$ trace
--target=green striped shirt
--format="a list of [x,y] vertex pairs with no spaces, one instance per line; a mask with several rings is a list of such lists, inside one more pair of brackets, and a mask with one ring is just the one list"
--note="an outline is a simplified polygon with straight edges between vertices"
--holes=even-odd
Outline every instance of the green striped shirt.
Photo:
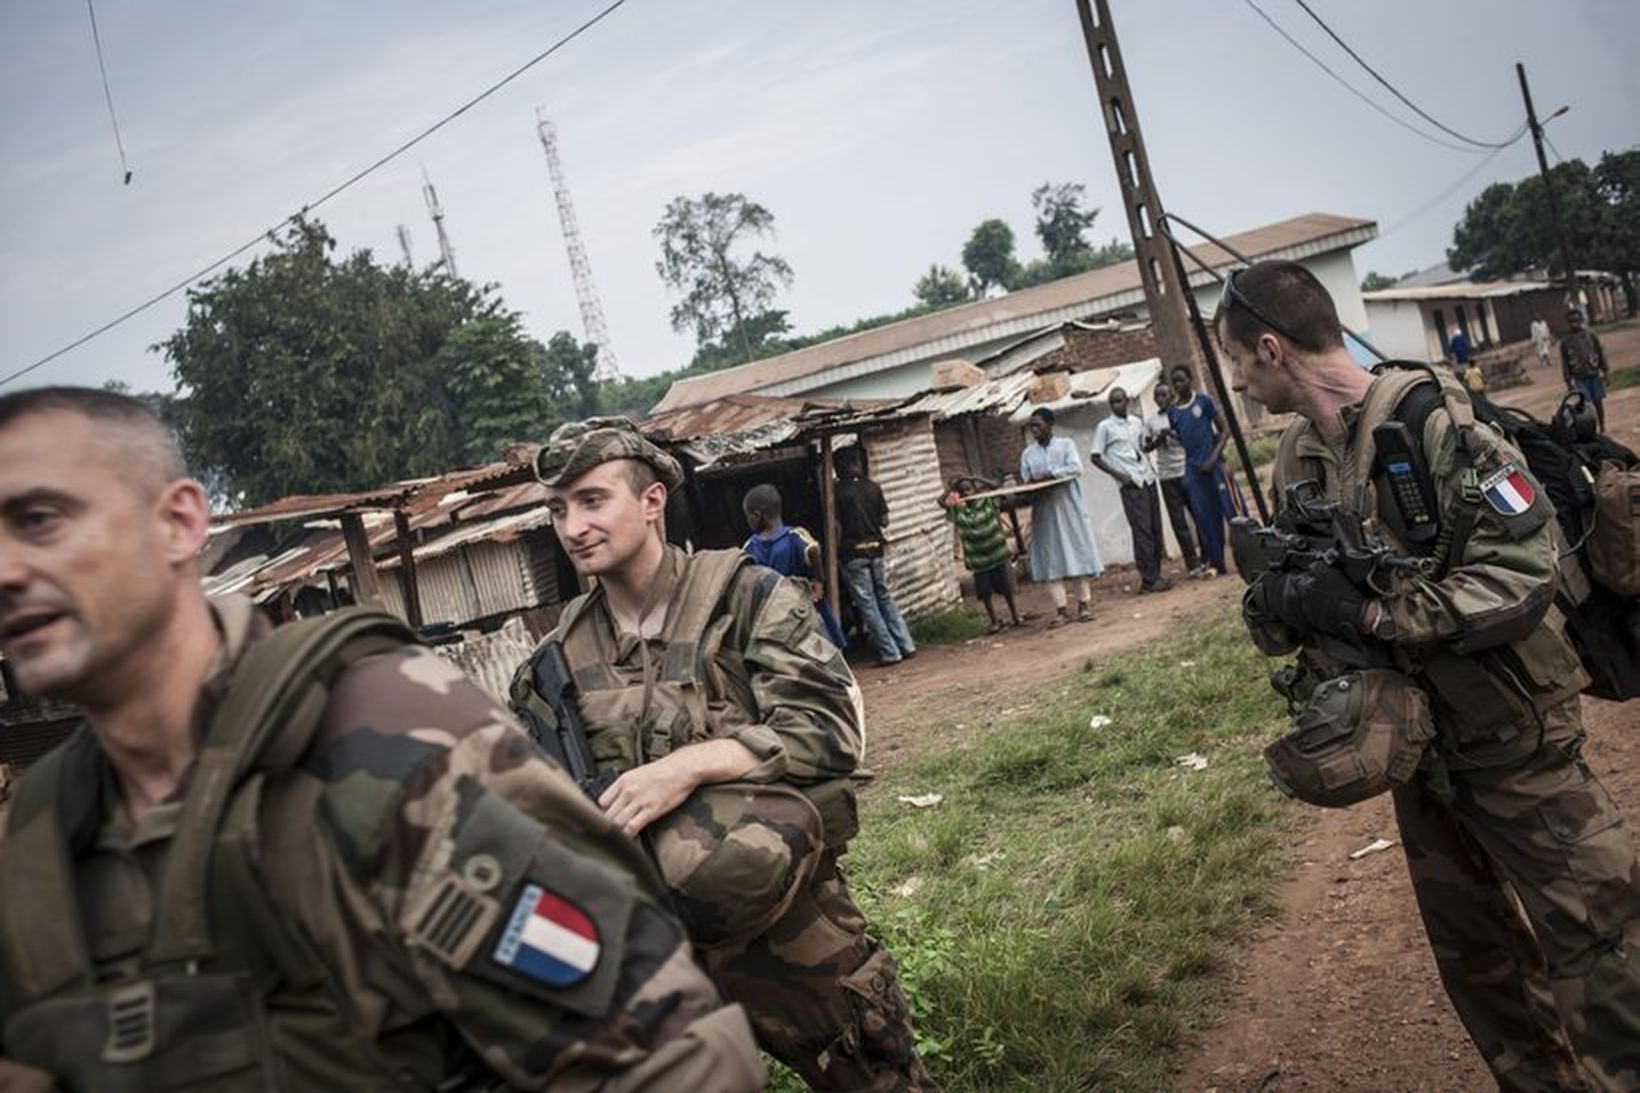
[[966,564],[970,571],[977,573],[994,568],[1007,562],[1011,552],[1001,523],[999,507],[994,499],[986,498],[946,507],[946,515],[955,526],[961,540]]

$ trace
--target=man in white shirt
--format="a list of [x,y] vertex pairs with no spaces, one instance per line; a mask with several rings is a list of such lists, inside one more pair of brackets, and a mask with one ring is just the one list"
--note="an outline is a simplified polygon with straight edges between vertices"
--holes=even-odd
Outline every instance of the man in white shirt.
[[1550,366],[1550,354],[1551,334],[1547,323],[1542,317],[1533,319],[1529,325],[1530,336],[1541,365]]
[[1141,577],[1141,593],[1161,592],[1171,587],[1171,582],[1159,574],[1163,545],[1157,477],[1143,448],[1145,426],[1136,414],[1129,414],[1130,401],[1123,387],[1113,387],[1108,397],[1111,413],[1096,426],[1090,455],[1094,465],[1117,480],[1125,514],[1131,530],[1135,563]]

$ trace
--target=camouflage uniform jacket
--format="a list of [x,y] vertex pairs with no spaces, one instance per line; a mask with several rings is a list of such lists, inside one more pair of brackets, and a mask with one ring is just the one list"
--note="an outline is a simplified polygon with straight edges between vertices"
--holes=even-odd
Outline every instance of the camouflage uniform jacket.
[[[742,781],[811,785],[852,775],[860,763],[864,745],[863,706],[858,686],[843,656],[819,631],[814,606],[804,585],[746,561],[735,569],[724,594],[713,604],[688,604],[690,577],[707,554],[743,556],[737,551],[690,555],[669,546],[651,596],[666,617],[660,635],[645,639],[617,629],[600,587],[568,604],[550,640],[560,640],[577,684],[593,757],[601,768],[624,770],[661,757],[676,747],[707,738],[734,738],[761,761]],[[676,625],[693,609],[704,611],[707,623],[696,648],[685,649]],[[680,689],[644,685],[646,660],[651,675],[665,679],[687,674],[693,681]]]
[[[1587,680],[1552,602],[1558,574],[1557,528],[1549,498],[1532,478],[1523,458],[1501,435],[1486,426],[1455,423],[1445,404],[1430,413],[1420,440],[1444,524],[1455,520],[1464,505],[1472,512],[1473,526],[1433,576],[1404,579],[1379,599],[1390,617],[1394,646],[1430,693],[1444,748],[1484,761],[1520,750],[1510,744],[1535,717],[1580,691]],[[1307,478],[1319,479],[1326,497],[1363,516],[1369,529],[1400,552],[1408,552],[1400,517],[1387,486],[1381,490],[1373,461],[1372,429],[1393,417],[1412,386],[1429,382],[1451,383],[1424,368],[1381,368],[1362,402],[1344,409],[1345,436],[1331,443],[1306,419],[1297,419],[1283,435],[1274,471],[1275,494],[1284,498],[1286,485]],[[1466,459],[1459,450],[1465,442],[1471,447]]]
[[1568,381],[1575,378],[1586,378],[1604,374],[1607,370],[1607,364],[1602,345],[1596,335],[1591,330],[1581,329],[1566,333],[1561,339],[1560,350],[1564,375]]
[[[692,960],[680,923],[659,905],[651,872],[637,851],[531,743],[515,722],[454,667],[425,648],[406,646],[356,660],[333,682],[316,737],[290,774],[312,790],[312,822],[260,833],[267,897],[325,970],[326,983],[278,985],[257,1010],[272,1035],[232,1027],[161,1032],[136,1088],[461,1088],[499,1075],[510,1088],[582,1090],[760,1089],[765,1075],[742,1010],[727,1006]],[[92,794],[58,806],[75,850],[74,880],[99,991],[146,968],[145,939],[167,909],[159,883],[188,786],[133,824],[124,814],[111,768],[89,736],[78,742],[98,767]],[[0,983],[8,1014],[0,1054],[57,1075],[67,1089],[106,1084],[119,1068],[75,1069],[73,1052],[95,1060],[102,1037],[73,1038],[50,1028],[50,999],[17,1012],[16,984]],[[195,732],[203,736],[240,652],[267,630],[245,600],[218,607],[225,649],[195,708]],[[303,991],[338,1000],[342,1020],[333,1037],[286,1038],[279,1030],[313,1008]],[[31,818],[13,815],[11,846]],[[22,862],[0,865],[0,878],[16,876]],[[215,927],[230,934],[242,929],[228,916]],[[267,926],[268,917],[247,912],[244,919]]]

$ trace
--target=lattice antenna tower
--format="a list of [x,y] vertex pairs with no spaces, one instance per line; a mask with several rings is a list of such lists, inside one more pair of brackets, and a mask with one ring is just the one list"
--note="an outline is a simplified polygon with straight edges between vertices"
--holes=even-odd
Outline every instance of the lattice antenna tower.
[[571,195],[558,154],[556,131],[552,122],[537,108],[538,132],[546,157],[586,339],[597,347],[596,378],[603,382],[618,380],[621,375],[611,343],[601,303],[595,286],[588,256],[578,228]]
[[404,263],[413,270],[414,266],[411,244],[411,237],[409,229],[404,223],[396,224],[395,233],[403,255]]
[[423,192],[430,215],[434,225],[443,268],[450,277],[458,277],[453,251],[444,226],[444,213],[437,196],[436,191],[424,167],[423,169],[424,181]]

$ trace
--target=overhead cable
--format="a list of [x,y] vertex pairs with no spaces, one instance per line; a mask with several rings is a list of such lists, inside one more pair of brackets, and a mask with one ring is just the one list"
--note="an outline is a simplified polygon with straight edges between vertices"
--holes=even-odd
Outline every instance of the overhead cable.
[[[1455,181],[1411,211],[1399,217],[1381,231],[1378,238],[1383,239],[1422,216],[1454,193],[1489,165],[1506,149],[1498,148],[1490,152]],[[1523,124],[1522,132],[1526,131]]]
[[123,184],[129,185],[133,174],[129,167],[114,106],[95,14],[93,0],[87,0],[87,4],[96,55],[106,102],[120,160],[123,174]]
[[305,216],[411,149],[495,93],[578,37],[624,5],[627,0],[614,0],[598,13],[479,93],[376,160],[302,206],[299,210],[265,229],[219,258],[55,351],[0,379],[1,387],[88,342],[191,285],[272,236],[280,228]]
[[1513,141],[1493,142],[1479,140],[1466,135],[1440,122],[1413,102],[1373,68],[1328,25],[1309,5],[1305,0],[1294,1],[1313,20],[1361,67],[1400,101],[1421,117],[1445,133],[1465,143],[1480,148],[1500,149]]

